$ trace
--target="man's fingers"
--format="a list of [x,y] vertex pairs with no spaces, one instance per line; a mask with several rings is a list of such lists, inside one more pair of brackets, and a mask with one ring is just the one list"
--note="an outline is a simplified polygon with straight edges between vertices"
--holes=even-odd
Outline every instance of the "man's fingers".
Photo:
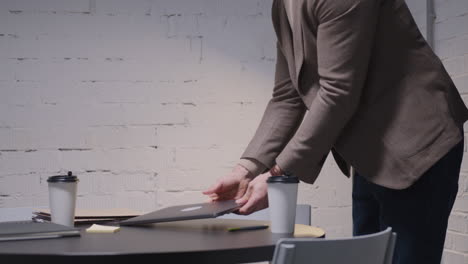
[[244,195],[240,198],[236,200],[236,203],[239,204],[243,204],[247,203],[251,196],[253,192],[253,190],[252,186],[249,186],[247,189],[247,190]]
[[240,199],[239,204],[244,204],[239,210],[238,214],[245,215],[250,214],[254,212],[268,207],[268,200],[266,191],[261,187],[263,187],[262,182],[258,182],[261,184],[253,184],[249,186],[247,190],[246,195]]
[[256,195],[254,191],[254,189],[252,185],[250,185],[247,189],[247,191],[244,196],[240,199],[237,200],[236,203],[243,205],[239,210],[239,214],[249,214],[254,211],[253,210],[257,200]]
[[206,194],[210,197],[211,201],[231,200],[232,200],[234,195],[233,196],[232,191],[229,192],[221,192],[209,194]]
[[210,200],[211,201],[215,201],[219,200],[219,196],[216,194],[212,194],[208,195],[208,196]]
[[268,207],[268,199],[260,195],[255,194],[253,195],[252,195],[247,203],[239,209],[239,214],[247,215],[260,210],[264,209]]
[[255,196],[252,196],[239,210],[239,214],[243,214],[246,215],[250,214],[255,211],[257,205],[258,199],[257,200]]
[[215,184],[209,188],[209,189],[202,192],[203,194],[208,195],[214,194],[218,192],[219,192],[222,187],[222,183],[220,182],[219,182]]

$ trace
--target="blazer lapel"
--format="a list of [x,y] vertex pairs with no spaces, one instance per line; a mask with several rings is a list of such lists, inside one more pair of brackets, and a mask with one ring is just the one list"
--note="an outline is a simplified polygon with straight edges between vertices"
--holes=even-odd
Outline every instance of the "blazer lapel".
[[295,17],[294,22],[292,26],[293,30],[294,33],[292,34],[293,40],[294,51],[295,65],[295,71],[297,83],[299,83],[299,81],[301,70],[304,60],[304,53],[302,23],[302,6],[298,5],[294,8],[293,12]]
[[285,9],[283,0],[275,0],[273,4],[272,13],[274,29],[275,29],[279,44],[281,47],[285,57],[288,63],[289,69],[293,83],[298,86],[299,75],[304,60],[303,45],[302,22],[301,9],[298,5],[294,10],[295,21],[294,25],[290,25]]

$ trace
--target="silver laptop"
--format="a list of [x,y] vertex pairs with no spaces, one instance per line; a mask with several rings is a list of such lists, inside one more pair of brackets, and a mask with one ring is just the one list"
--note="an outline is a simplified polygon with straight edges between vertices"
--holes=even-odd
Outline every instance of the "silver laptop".
[[147,224],[164,222],[188,220],[208,218],[214,218],[234,211],[240,208],[240,205],[236,204],[234,200],[229,200],[225,201],[222,201],[192,204],[173,206],[168,207],[149,213],[145,214],[122,221],[118,224],[122,226]]

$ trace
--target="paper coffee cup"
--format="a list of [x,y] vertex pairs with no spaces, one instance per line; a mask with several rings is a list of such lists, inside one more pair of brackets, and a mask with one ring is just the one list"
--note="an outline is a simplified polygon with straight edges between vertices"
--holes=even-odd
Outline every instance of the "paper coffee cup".
[[49,190],[49,205],[51,213],[51,218],[52,222],[63,225],[73,227],[74,225],[75,212],[77,191],[78,178],[72,175],[72,172],[68,172],[68,175],[62,175],[52,176],[47,179]]
[[273,176],[267,179],[268,187],[268,195],[270,218],[271,225],[270,228],[272,233],[285,233],[290,234],[294,233],[295,221],[297,202],[297,195],[299,180],[297,177],[291,176]]

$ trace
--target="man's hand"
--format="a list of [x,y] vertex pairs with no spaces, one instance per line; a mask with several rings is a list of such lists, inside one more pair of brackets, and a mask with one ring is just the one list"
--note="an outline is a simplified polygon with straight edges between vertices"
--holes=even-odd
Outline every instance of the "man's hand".
[[239,199],[235,201],[239,204],[242,204],[242,207],[238,210],[238,214],[247,215],[260,210],[264,209],[268,207],[268,199],[267,190],[268,192],[267,179],[271,176],[271,172],[267,172],[258,176],[249,183],[247,190],[244,195]]
[[271,176],[280,176],[284,175],[284,173],[282,169],[277,165],[274,165],[270,170]]
[[236,213],[243,215],[247,215],[260,210],[264,209],[268,207],[268,201],[267,190],[268,192],[267,179],[271,176],[280,176],[283,172],[277,165],[273,166],[271,170],[254,178],[244,167],[237,165],[230,174],[220,179],[212,186],[207,190],[202,193],[207,195],[214,201],[236,199],[236,203],[243,205]]
[[248,185],[246,193],[239,199],[235,201],[239,204],[243,204],[243,206],[238,210],[237,214],[247,215],[252,213],[266,208],[269,206],[268,201],[268,194],[267,196],[268,188],[267,179],[272,176],[280,176],[284,174],[282,170],[278,165],[274,165],[269,171],[265,173],[260,175],[251,181]]
[[237,199],[241,198],[247,190],[248,185],[254,177],[249,171],[240,165],[236,165],[231,172],[227,175],[221,178],[213,185],[210,188],[203,192],[203,194],[208,195],[212,201],[226,200]]

